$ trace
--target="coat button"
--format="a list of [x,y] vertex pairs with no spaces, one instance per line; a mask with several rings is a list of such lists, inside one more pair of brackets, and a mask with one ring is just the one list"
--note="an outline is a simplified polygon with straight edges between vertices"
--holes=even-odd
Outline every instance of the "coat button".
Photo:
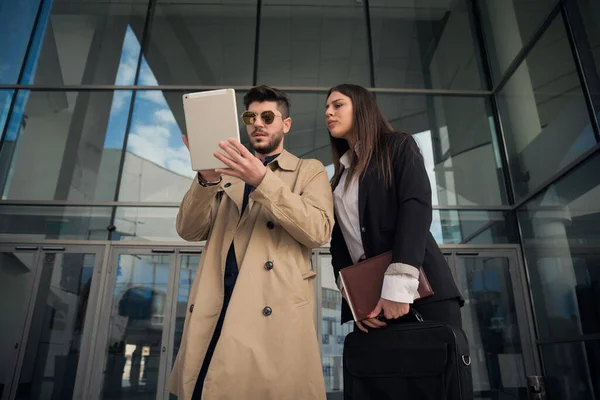
[[273,222],[272,221],[268,221],[266,225],[268,229],[272,230],[272,228],[273,230],[275,226]]
[[264,266],[265,269],[268,270],[272,270],[274,266],[273,262],[271,261],[267,261]]
[[189,311],[191,313],[192,313],[194,308],[194,304],[192,304],[191,306],[190,304]]
[[272,314],[272,310],[271,307],[268,306],[266,307],[262,310],[263,315],[266,316],[270,316]]
[[365,233],[366,232],[366,228],[364,227],[365,226],[361,227],[361,232]]
[[229,182],[225,184],[224,187],[227,188],[231,186],[231,182],[230,184]]

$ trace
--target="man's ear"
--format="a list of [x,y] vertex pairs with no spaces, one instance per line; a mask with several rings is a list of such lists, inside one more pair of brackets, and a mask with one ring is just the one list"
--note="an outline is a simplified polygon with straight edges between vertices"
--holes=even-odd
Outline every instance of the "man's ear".
[[285,134],[289,132],[291,128],[292,122],[292,120],[290,116],[283,121],[283,133]]

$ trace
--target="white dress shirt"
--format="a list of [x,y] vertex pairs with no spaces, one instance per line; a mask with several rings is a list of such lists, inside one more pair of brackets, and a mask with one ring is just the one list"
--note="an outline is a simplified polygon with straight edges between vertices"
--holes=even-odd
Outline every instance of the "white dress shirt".
[[[350,165],[350,149],[340,158],[340,162],[345,168],[333,193],[334,203],[337,219],[351,258],[353,263],[357,263],[365,255],[361,236],[359,215],[358,192],[359,186],[357,177],[356,176],[345,190],[348,169]],[[411,275],[405,274],[386,274],[384,278],[381,297],[388,300],[405,303],[413,303],[414,299],[418,298],[418,279]],[[339,278],[337,284],[341,292],[342,284]]]

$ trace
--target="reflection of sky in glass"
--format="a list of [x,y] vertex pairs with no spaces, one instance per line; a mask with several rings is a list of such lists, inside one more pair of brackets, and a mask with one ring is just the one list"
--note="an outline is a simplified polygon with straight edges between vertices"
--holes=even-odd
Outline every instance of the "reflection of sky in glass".
[[[190,165],[189,153],[181,141],[182,134],[170,108],[163,95],[162,91],[138,91],[135,95],[134,107],[127,145],[127,151],[169,170],[181,175],[194,177]],[[105,148],[122,148],[129,107],[132,95],[132,91],[115,91],[105,142]],[[135,85],[135,74],[141,48],[138,40],[129,26],[124,41],[120,64],[116,80],[116,85]],[[142,55],[138,84],[144,86],[157,86],[158,82],[145,59]]]

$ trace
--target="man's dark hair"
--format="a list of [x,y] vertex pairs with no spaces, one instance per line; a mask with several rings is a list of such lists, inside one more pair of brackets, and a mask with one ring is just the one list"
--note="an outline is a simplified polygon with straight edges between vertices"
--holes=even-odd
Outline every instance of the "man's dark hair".
[[250,104],[254,102],[258,102],[273,101],[277,103],[278,109],[281,113],[283,118],[284,119],[289,117],[289,110],[290,104],[287,95],[283,92],[277,89],[264,85],[251,88],[243,98],[246,109],[247,110]]

